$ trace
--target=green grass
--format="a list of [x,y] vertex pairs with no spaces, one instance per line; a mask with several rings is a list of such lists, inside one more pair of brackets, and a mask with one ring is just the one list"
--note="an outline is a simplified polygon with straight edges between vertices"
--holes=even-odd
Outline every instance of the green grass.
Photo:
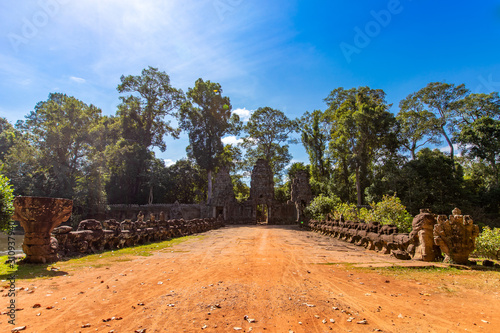
[[61,261],[49,264],[17,264],[12,268],[4,262],[9,258],[6,256],[0,256],[0,280],[8,280],[11,275],[15,274],[17,279],[49,278],[68,274],[83,267],[92,267],[97,268],[111,266],[112,263],[130,261],[139,256],[151,256],[154,252],[167,250],[173,246],[193,239],[201,240],[206,236],[200,235],[195,236],[187,236],[156,243],[152,243],[124,248],[116,250],[110,250],[99,253]]

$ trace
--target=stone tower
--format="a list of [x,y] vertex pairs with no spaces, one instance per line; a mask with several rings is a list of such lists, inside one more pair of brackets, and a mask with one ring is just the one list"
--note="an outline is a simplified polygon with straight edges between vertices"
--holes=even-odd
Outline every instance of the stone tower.
[[249,199],[256,205],[265,204],[269,205],[273,203],[274,199],[274,187],[273,174],[271,168],[269,164],[266,160],[262,159],[258,159],[252,171],[251,176],[251,184],[250,195]]

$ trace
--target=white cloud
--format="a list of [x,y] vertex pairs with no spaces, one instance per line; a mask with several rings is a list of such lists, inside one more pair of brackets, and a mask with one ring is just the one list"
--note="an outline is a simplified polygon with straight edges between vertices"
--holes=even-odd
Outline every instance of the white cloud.
[[233,113],[238,115],[243,122],[247,122],[249,119],[253,110],[248,110],[245,108],[238,108],[234,110],[233,109]]
[[85,79],[73,76],[70,76],[70,80],[71,80],[77,83],[85,83],[86,81]]
[[[454,155],[457,156],[461,156],[461,150],[459,148],[458,144],[453,144],[454,151]],[[447,146],[440,147],[439,150],[443,153],[449,155],[450,153],[450,148],[447,144]]]
[[241,139],[237,139],[236,136],[227,136],[229,137],[222,138],[222,141],[225,145],[230,144],[238,144],[243,142],[243,140]]
[[169,167],[175,164],[177,162],[171,159],[164,159],[165,166],[168,167]]

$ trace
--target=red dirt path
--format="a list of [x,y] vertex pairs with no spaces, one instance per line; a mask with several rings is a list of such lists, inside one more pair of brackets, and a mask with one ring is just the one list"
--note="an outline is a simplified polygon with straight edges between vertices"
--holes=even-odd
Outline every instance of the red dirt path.
[[[498,292],[459,288],[454,293],[437,292],[434,282],[401,280],[365,270],[350,269],[337,263],[355,263],[377,265],[419,263],[401,261],[311,232],[300,231],[296,227],[242,226],[209,231],[202,239],[195,239],[132,261],[111,263],[109,267],[86,268],[68,275],[48,279],[18,280],[17,285],[36,292],[20,291],[16,302],[23,310],[17,312],[16,326],[27,326],[26,332],[132,332],[143,329],[148,332],[356,332],[500,332],[500,297]],[[8,317],[3,314],[0,318],[0,332],[9,332],[14,327],[7,323]],[[8,297],[0,299],[0,305],[4,311]],[[37,302],[41,308],[32,308]],[[245,317],[256,320],[251,323]],[[91,327],[82,328],[85,323]]]

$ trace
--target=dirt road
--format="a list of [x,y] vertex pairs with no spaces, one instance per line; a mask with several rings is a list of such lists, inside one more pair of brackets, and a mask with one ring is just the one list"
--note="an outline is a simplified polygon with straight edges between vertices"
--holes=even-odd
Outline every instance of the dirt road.
[[[453,293],[439,292],[433,283],[422,281],[410,281],[388,277],[375,272],[350,268],[341,263],[373,265],[403,263],[398,260],[311,232],[301,231],[295,227],[255,226],[239,226],[210,231],[204,237],[185,242],[151,256],[101,267],[89,267],[56,278],[18,281],[18,286],[30,289],[20,291],[16,302],[23,310],[17,312],[16,326],[27,326],[26,332],[148,332],[337,332],[500,332],[500,295],[496,292],[458,288]],[[8,317],[3,314],[0,318],[0,331],[9,332],[13,327],[7,323]],[[7,297],[0,300],[4,310],[8,301]]]

